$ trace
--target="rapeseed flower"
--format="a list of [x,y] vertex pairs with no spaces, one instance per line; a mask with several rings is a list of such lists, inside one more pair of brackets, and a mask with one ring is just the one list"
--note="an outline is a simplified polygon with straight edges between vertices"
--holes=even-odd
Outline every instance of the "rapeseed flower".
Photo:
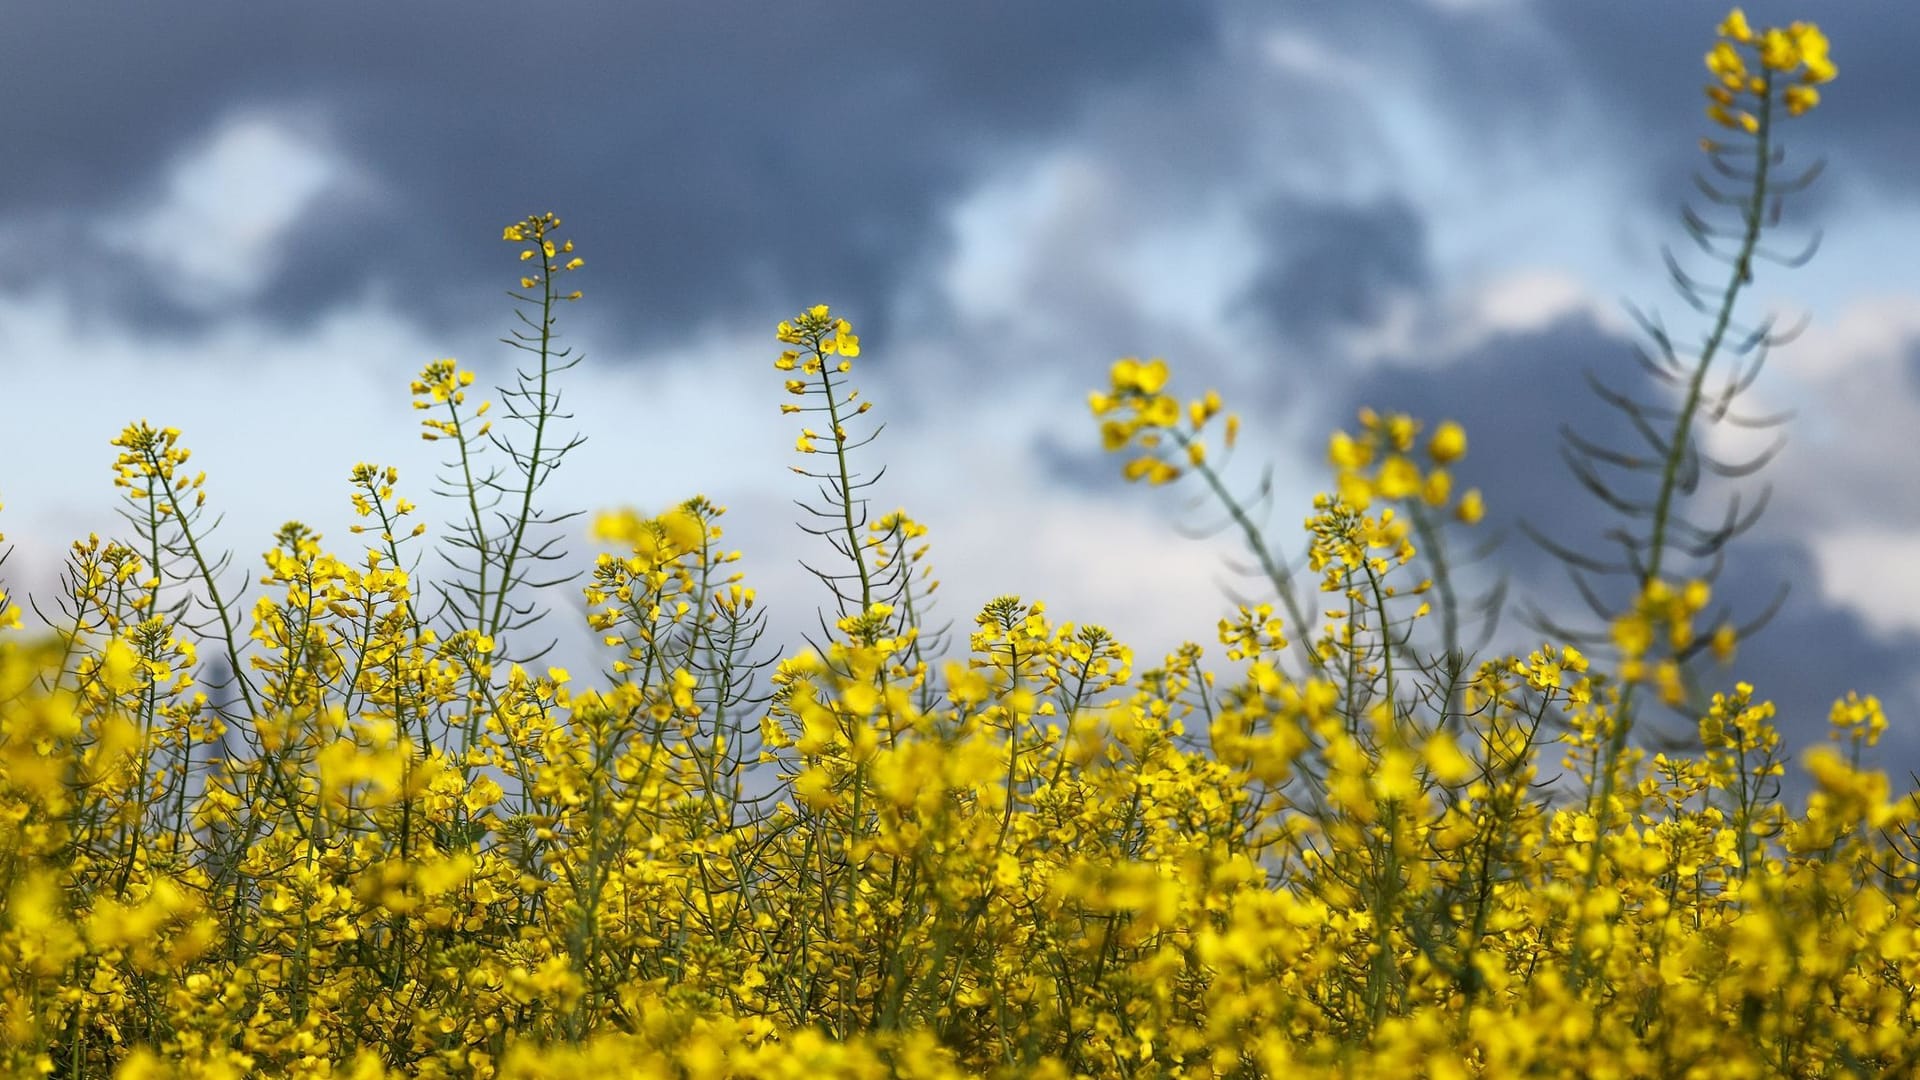
[[[466,1077],[659,1076],[1405,1076],[1634,1075],[1902,1075],[1920,1056],[1912,1003],[1920,996],[1919,803],[1863,759],[1894,722],[1871,695],[1836,700],[1827,744],[1801,757],[1808,796],[1784,797],[1785,752],[1772,705],[1744,681],[1699,703],[1696,748],[1644,751],[1627,742],[1636,687],[1686,705],[1700,676],[1682,661],[1704,647],[1731,661],[1740,630],[1695,631],[1712,597],[1706,582],[1650,573],[1611,629],[1612,659],[1552,640],[1521,656],[1427,655],[1419,632],[1447,598],[1447,530],[1483,519],[1484,497],[1454,479],[1468,465],[1464,428],[1368,410],[1327,441],[1328,480],[1302,530],[1326,606],[1303,607],[1225,476],[1240,426],[1217,391],[1181,398],[1166,360],[1122,359],[1089,403],[1129,478],[1204,483],[1244,534],[1279,596],[1240,602],[1216,626],[1225,666],[1193,643],[1145,663],[1111,633],[1012,594],[985,603],[951,654],[937,647],[926,527],[905,511],[866,515],[864,400],[846,379],[863,349],[849,322],[818,304],[777,325],[777,368],[817,461],[834,600],[810,649],[780,658],[762,647],[765,615],[709,499],[597,516],[585,620],[609,652],[603,672],[555,666],[516,644],[528,608],[532,480],[557,457],[489,428],[470,370],[436,359],[409,385],[427,437],[451,447],[448,488],[474,518],[447,535],[448,581],[413,563],[399,471],[363,462],[349,474],[357,551],[337,552],[299,521],[280,528],[240,603],[199,521],[207,490],[178,431],[136,422],[115,438],[114,478],[145,533],[72,545],[52,635],[0,634],[0,1064],[10,1075]],[[1755,31],[1737,9],[1719,26],[1713,103],[1729,110],[1784,80],[1789,113],[1834,74],[1824,37],[1807,24]],[[580,262],[550,213],[505,226],[542,319]]]

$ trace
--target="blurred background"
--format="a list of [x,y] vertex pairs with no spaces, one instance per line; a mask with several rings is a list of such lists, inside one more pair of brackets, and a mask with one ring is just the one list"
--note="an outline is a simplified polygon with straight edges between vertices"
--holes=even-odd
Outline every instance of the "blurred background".
[[[117,530],[109,441],[130,419],[180,426],[225,521],[217,536],[251,573],[281,522],[303,519],[346,553],[350,467],[390,462],[436,532],[454,509],[428,496],[439,455],[419,439],[407,383],[429,359],[454,355],[491,383],[509,380],[510,287],[521,271],[500,227],[534,212],[557,211],[586,262],[561,328],[587,360],[569,376],[566,404],[588,440],[544,493],[548,509],[665,508],[698,491],[729,507],[727,531],[783,642],[796,642],[827,597],[797,564],[825,550],[795,527],[794,419],[781,416],[774,323],[820,301],[853,320],[865,343],[857,380],[889,426],[868,461],[889,464],[873,510],[903,506],[929,525],[943,604],[962,642],[981,603],[1003,592],[1046,600],[1055,618],[1107,624],[1146,667],[1185,638],[1213,645],[1232,543],[1184,538],[1193,489],[1128,489],[1101,449],[1085,400],[1118,355],[1166,356],[1186,396],[1217,387],[1246,423],[1235,479],[1275,468],[1270,535],[1297,556],[1300,520],[1328,480],[1324,440],[1363,404],[1465,423],[1472,445],[1458,478],[1487,490],[1489,534],[1524,516],[1560,539],[1594,538],[1617,519],[1574,483],[1556,448],[1561,423],[1600,439],[1626,430],[1582,382],[1583,368],[1640,389],[1626,300],[1663,314],[1683,342],[1699,331],[1666,281],[1660,246],[1686,247],[1678,213],[1703,162],[1705,54],[1724,8],[1708,4],[1402,0],[1340,5],[1248,3],[690,4],[337,4],[271,8],[236,1],[180,8],[42,4],[15,11],[0,47],[0,235],[15,254],[0,269],[0,525],[14,549],[4,579],[44,596],[72,539]],[[1781,248],[1823,229],[1825,245],[1807,269],[1762,268],[1742,312],[1811,318],[1809,332],[1774,357],[1752,393],[1752,410],[1797,409],[1767,517],[1734,547],[1718,592],[1750,616],[1789,583],[1786,605],[1731,669],[1777,701],[1790,738],[1819,738],[1832,699],[1850,688],[1882,697],[1892,722],[1884,763],[1920,768],[1920,277],[1918,6],[1751,4],[1755,25],[1819,19],[1841,72],[1816,111],[1781,127],[1792,163],[1827,159],[1827,175],[1786,207]],[[1511,573],[1515,598],[1563,611],[1573,594],[1553,559],[1512,531],[1489,567]],[[558,661],[596,667],[574,592],[543,628],[561,639]],[[1539,639],[1510,613],[1501,641],[1527,649]],[[592,555],[582,521],[571,546],[582,566]]]

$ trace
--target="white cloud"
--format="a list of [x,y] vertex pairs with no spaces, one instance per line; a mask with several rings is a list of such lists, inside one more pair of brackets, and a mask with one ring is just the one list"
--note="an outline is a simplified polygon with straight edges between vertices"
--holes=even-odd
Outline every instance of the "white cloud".
[[1457,14],[1476,13],[1510,13],[1513,9],[1525,7],[1530,0],[1427,0],[1428,4],[1436,9]]
[[1026,288],[1036,255],[1047,250],[1040,234],[1058,232],[1062,216],[1111,200],[1110,184],[1096,163],[1084,156],[1064,153],[1041,160],[1022,162],[958,203],[949,214],[954,238],[953,252],[941,276],[941,286],[962,317],[970,323],[1032,315]]
[[1474,322],[1480,334],[1536,332],[1571,314],[1583,311],[1598,318],[1604,309],[1575,276],[1562,270],[1543,269],[1513,273],[1489,282],[1471,301]]
[[1390,360],[1398,365],[1443,365],[1452,358],[1469,354],[1495,337],[1538,332],[1565,318],[1584,317],[1611,333],[1630,334],[1629,320],[1618,308],[1599,297],[1579,277],[1561,268],[1531,267],[1436,285],[1431,296],[1402,292],[1387,297],[1385,314],[1373,325],[1339,332],[1339,346],[1362,366]]
[[1920,352],[1920,293],[1867,298],[1810,327],[1802,337],[1777,352],[1755,385],[1751,411],[1795,410],[1798,415],[1787,431],[1792,438],[1789,490],[1798,512],[1813,521],[1858,517],[1883,523],[1920,524],[1920,476],[1905,468],[1888,469],[1890,456],[1899,461],[1920,425],[1920,375],[1912,358]]
[[1882,529],[1837,527],[1814,534],[1809,540],[1819,569],[1821,594],[1849,609],[1878,633],[1920,631],[1920,568],[1920,538],[1908,532]]
[[1319,38],[1296,30],[1276,30],[1265,35],[1261,42],[1263,56],[1271,67],[1291,76],[1344,88],[1357,88],[1373,80],[1375,76],[1369,65],[1353,56],[1338,50]]
[[1914,292],[1859,297],[1851,301],[1832,318],[1814,321],[1800,339],[1788,347],[1787,364],[1796,377],[1819,383],[1858,379],[1869,366],[1897,364],[1905,350],[1911,349],[1920,337],[1920,297]]
[[[1920,479],[1908,465],[1914,431],[1920,430],[1920,403],[1913,358],[1920,353],[1920,296],[1892,294],[1863,299],[1812,325],[1804,336],[1782,349],[1757,381],[1746,411],[1770,412],[1791,407],[1798,415],[1783,429],[1789,441],[1782,456],[1762,474],[1778,493],[1762,527],[1805,541],[1816,559],[1822,595],[1850,610],[1877,631],[1920,630]],[[1724,458],[1733,439],[1721,436],[1712,443]]]
[[141,258],[166,290],[180,302],[207,309],[246,299],[266,285],[278,266],[280,241],[327,195],[365,189],[350,163],[342,158],[313,116],[290,110],[246,110],[228,116],[200,141],[177,156],[147,200],[99,223],[98,236],[109,246]]

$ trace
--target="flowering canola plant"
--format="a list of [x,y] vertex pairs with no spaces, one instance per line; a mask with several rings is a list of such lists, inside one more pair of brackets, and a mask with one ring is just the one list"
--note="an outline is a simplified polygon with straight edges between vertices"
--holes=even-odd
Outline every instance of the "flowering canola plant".
[[[1328,442],[1332,481],[1305,522],[1308,566],[1330,607],[1249,603],[1219,622],[1220,665],[1192,644],[1144,668],[1114,635],[1012,595],[986,604],[959,654],[932,630],[927,530],[904,512],[868,517],[861,451],[880,434],[851,378],[859,337],[823,304],[778,325],[787,414],[804,414],[795,469],[821,485],[809,530],[833,552],[817,569],[836,599],[815,648],[780,658],[762,648],[763,612],[710,500],[600,516],[584,599],[608,665],[595,685],[539,660],[531,593],[558,549],[536,493],[562,455],[557,310],[582,294],[559,283],[585,265],[550,214],[505,229],[530,272],[518,282],[528,365],[494,427],[468,369],[437,359],[411,384],[426,438],[450,448],[443,487],[460,507],[441,581],[426,580],[397,470],[364,463],[350,477],[362,551],[338,555],[299,522],[278,532],[246,610],[201,517],[210,490],[176,430],[134,423],[114,443],[132,537],[75,543],[47,632],[30,632],[0,592],[0,1065],[18,1077],[380,1077],[1831,1076],[1912,1074],[1920,1064],[1920,804],[1863,763],[1888,723],[1877,700],[1848,695],[1833,706],[1830,741],[1803,757],[1812,794],[1789,806],[1773,707],[1744,681],[1723,686],[1697,716],[1693,751],[1645,754],[1628,737],[1637,687],[1678,703],[1705,583],[1651,579],[1614,626],[1611,666],[1564,642],[1501,658],[1435,665],[1410,645],[1439,612],[1449,656],[1461,656],[1445,540],[1482,520],[1486,496],[1454,481],[1470,445],[1461,426],[1369,412]],[[1125,359],[1090,403],[1126,477],[1159,485],[1200,477],[1252,542],[1259,530],[1221,481],[1240,423],[1214,392],[1183,402],[1165,362]],[[1813,26],[1754,32],[1736,10],[1709,57],[1711,115],[1737,133],[1766,133],[1775,103],[1804,114],[1835,70]]]

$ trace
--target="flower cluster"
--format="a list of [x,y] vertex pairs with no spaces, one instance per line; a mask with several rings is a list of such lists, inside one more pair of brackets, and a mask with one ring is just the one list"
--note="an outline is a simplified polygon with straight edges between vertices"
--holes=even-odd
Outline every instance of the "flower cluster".
[[523,262],[538,260],[539,266],[537,270],[522,277],[519,282],[520,288],[530,290],[540,286],[546,299],[580,300],[582,292],[576,289],[561,294],[556,287],[556,276],[581,269],[585,261],[577,256],[561,261],[560,256],[573,254],[574,244],[570,239],[556,243],[552,237],[558,232],[562,220],[552,213],[532,215],[503,229],[502,241],[530,245],[519,250],[519,259]]
[[[1662,579],[1648,580],[1631,607],[1612,621],[1611,637],[1621,656],[1619,676],[1629,683],[1652,681],[1664,701],[1675,705],[1686,698],[1680,661],[1695,645],[1694,617],[1706,608],[1712,592],[1704,580],[1692,580],[1677,588]],[[1713,648],[1730,656],[1733,647],[1731,626],[1717,629],[1712,640]]]
[[[1221,411],[1221,397],[1213,390],[1183,406],[1178,400],[1163,393],[1169,372],[1165,361],[1157,358],[1145,362],[1127,357],[1112,365],[1110,390],[1089,395],[1093,415],[1103,419],[1101,430],[1104,447],[1111,452],[1131,447],[1145,452],[1127,462],[1123,471],[1128,480],[1160,485],[1176,480],[1185,469],[1203,467],[1208,460],[1203,431]],[[1230,451],[1238,440],[1239,418],[1230,413],[1224,417],[1223,444]],[[1177,460],[1169,460],[1169,450],[1178,450]]]
[[[797,397],[820,396],[826,400],[816,405],[789,403],[782,405],[782,413],[828,412],[834,443],[844,445],[848,437],[834,393],[833,376],[849,374],[852,359],[860,355],[859,339],[846,319],[833,317],[828,305],[815,305],[792,320],[782,321],[777,328],[778,341],[796,347],[782,350],[774,365],[781,372],[798,372],[801,377],[787,380],[786,392]],[[796,452],[810,454],[820,452],[814,442],[823,436],[807,427],[796,440]],[[872,409],[870,400],[852,407],[848,415],[861,415]],[[858,400],[858,390],[848,392],[847,403]]]
[[1339,430],[1329,438],[1328,459],[1336,470],[1336,489],[1339,499],[1356,510],[1366,511],[1375,499],[1401,501],[1416,498],[1437,509],[1452,503],[1454,515],[1465,524],[1476,524],[1484,515],[1484,500],[1478,489],[1469,488],[1454,499],[1453,479],[1448,467],[1464,456],[1468,445],[1463,427],[1449,420],[1438,425],[1419,451],[1429,464],[1424,470],[1414,455],[1422,425],[1407,414],[1381,415],[1370,409],[1360,410],[1361,430],[1356,436]]
[[[559,1079],[574,1076],[913,1078],[1910,1075],[1920,1052],[1920,793],[1901,793],[1865,759],[1889,725],[1879,700],[1850,694],[1832,705],[1829,740],[1790,766],[1772,705],[1741,681],[1697,709],[1698,746],[1646,755],[1626,740],[1637,686],[1687,705],[1681,659],[1698,648],[1732,653],[1732,631],[1695,634],[1710,589],[1651,578],[1612,629],[1617,662],[1556,641],[1508,657],[1425,649],[1415,621],[1453,604],[1446,539],[1484,513],[1477,491],[1454,492],[1465,430],[1370,412],[1329,442],[1330,482],[1305,525],[1326,625],[1251,599],[1218,622],[1223,665],[1192,643],[1146,664],[1109,631],[1011,594],[984,603],[950,655],[927,626],[933,583],[925,527],[903,510],[868,519],[846,420],[871,408],[845,381],[860,339],[823,304],[779,325],[779,369],[827,434],[804,430],[797,448],[832,460],[812,527],[852,569],[819,572],[838,600],[811,648],[783,657],[763,650],[764,613],[708,499],[598,516],[584,619],[607,651],[598,677],[535,661],[512,640],[531,620],[531,493],[558,455],[487,439],[532,478],[473,471],[487,409],[466,407],[472,375],[436,360],[411,385],[430,437],[452,440],[470,521],[447,537],[448,582],[403,556],[420,532],[398,470],[363,462],[348,476],[358,550],[339,554],[298,521],[279,529],[242,606],[198,522],[206,491],[176,430],[133,424],[113,444],[134,540],[75,543],[45,633],[0,632],[0,1070],[11,1076]],[[1216,420],[1230,450],[1239,426],[1215,392],[1182,403],[1165,362],[1128,359],[1091,401],[1127,477],[1161,484],[1196,473],[1222,498],[1276,582],[1279,566],[1206,450]],[[1754,36],[1736,12],[1722,34],[1761,49],[1769,70],[1832,74],[1811,28]],[[548,214],[506,228],[549,277],[567,270]],[[511,419],[551,417],[553,354],[543,351],[540,385],[505,399]]]
[[1716,30],[1720,39],[1706,56],[1706,66],[1716,79],[1705,89],[1709,99],[1708,116],[1718,124],[1753,135],[1760,133],[1763,115],[1770,109],[1777,88],[1781,102],[1791,116],[1801,116],[1820,103],[1819,85],[1835,79],[1838,70],[1830,59],[1828,40],[1815,24],[1794,21],[1789,27],[1753,31],[1742,10],[1736,7]]

